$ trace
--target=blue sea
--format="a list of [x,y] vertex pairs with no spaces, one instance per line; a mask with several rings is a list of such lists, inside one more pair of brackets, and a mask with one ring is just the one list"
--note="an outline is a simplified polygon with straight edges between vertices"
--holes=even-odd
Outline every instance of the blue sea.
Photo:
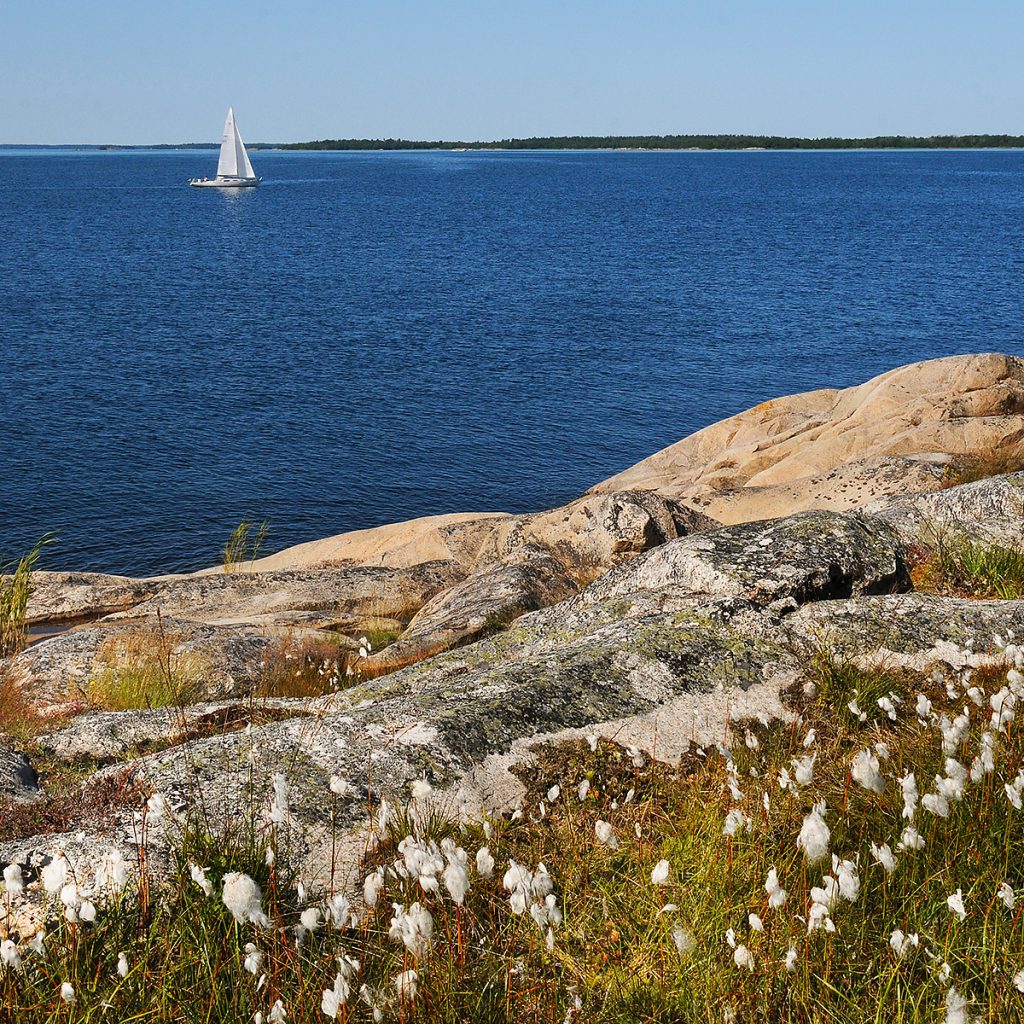
[[551,507],[698,428],[771,397],[818,387],[851,385],[901,363],[987,349],[1024,354],[1024,152],[717,152],[254,153],[262,188],[238,192],[189,189],[185,178],[214,173],[215,152],[6,151],[0,154],[0,552],[16,556],[47,530],[59,535],[43,566],[141,574],[192,569],[217,562],[226,536],[242,518],[270,521],[267,549],[419,515],[460,510],[528,511]]

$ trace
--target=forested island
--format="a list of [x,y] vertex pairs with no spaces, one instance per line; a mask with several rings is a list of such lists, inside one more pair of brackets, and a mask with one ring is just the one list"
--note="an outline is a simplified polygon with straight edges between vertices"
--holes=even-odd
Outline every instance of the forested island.
[[979,135],[905,136],[879,136],[867,138],[846,138],[834,137],[812,138],[748,135],[582,136],[554,136],[504,139],[495,141],[419,141],[400,139],[328,139],[281,145],[275,148],[290,150],[420,150],[437,149],[494,150],[538,149],[571,150],[621,149],[634,150],[749,150],[934,149],[1024,148],[1024,135]]

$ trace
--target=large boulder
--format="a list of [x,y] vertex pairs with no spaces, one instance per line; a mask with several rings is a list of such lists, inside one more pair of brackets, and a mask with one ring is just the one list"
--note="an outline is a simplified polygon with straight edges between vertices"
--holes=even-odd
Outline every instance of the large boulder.
[[507,627],[521,615],[559,602],[577,592],[577,587],[559,562],[547,556],[538,555],[528,561],[505,565],[499,564],[479,571],[437,595],[421,608],[398,639],[383,650],[365,660],[363,667],[374,672],[388,671],[416,662],[439,652]]
[[798,602],[903,590],[910,586],[904,548],[896,532],[884,522],[864,515],[823,512],[808,512],[782,519],[725,527],[668,543],[605,575],[585,592],[581,600],[596,603],[618,595],[665,590],[676,594],[744,597],[762,607],[788,598]]
[[933,490],[942,484],[942,466],[955,462],[1024,459],[1024,360],[995,353],[935,359],[897,368],[854,388],[814,391],[769,401],[699,431],[592,488],[594,494],[632,489],[653,490],[698,508],[725,524],[782,515],[810,509],[848,510],[878,498],[912,489]]

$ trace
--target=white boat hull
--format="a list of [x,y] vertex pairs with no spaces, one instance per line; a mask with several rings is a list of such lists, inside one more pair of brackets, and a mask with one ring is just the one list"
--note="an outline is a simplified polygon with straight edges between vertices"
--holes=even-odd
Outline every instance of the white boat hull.
[[189,179],[189,184],[194,187],[243,188],[255,187],[259,185],[261,180],[260,178],[249,178],[219,177],[213,178]]

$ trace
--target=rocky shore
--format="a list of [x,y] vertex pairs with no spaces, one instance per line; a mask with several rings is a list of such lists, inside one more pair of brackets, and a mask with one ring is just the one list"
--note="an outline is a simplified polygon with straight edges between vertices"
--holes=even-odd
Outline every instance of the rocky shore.
[[[992,354],[934,360],[894,370],[857,387],[779,398],[704,429],[605,481],[564,507],[531,515],[461,514],[426,518],[311,542],[226,571],[143,579],[65,572],[35,572],[27,622],[54,634],[0,662],[5,698],[22,706],[36,726],[0,736],[0,865],[18,864],[31,881],[59,852],[85,869],[117,849],[128,864],[139,862],[140,802],[158,792],[162,813],[182,819],[199,809],[210,827],[229,827],[243,805],[269,802],[275,775],[284,772],[292,783],[288,825],[302,878],[341,885],[353,877],[366,843],[368,808],[428,778],[437,801],[469,817],[516,808],[525,790],[513,770],[553,741],[596,735],[671,762],[697,743],[715,745],[739,722],[787,717],[783,694],[801,681],[808,658],[825,647],[860,661],[922,672],[999,662],[992,636],[1024,633],[1024,601],[933,593],[916,585],[914,566],[949,536],[1014,550],[1024,546],[1024,359]],[[101,813],[85,798],[55,826],[32,832],[24,808],[47,803],[47,776],[75,771],[81,793],[116,784],[124,800],[110,799]],[[112,709],[97,697],[96,683],[141,674],[145,661],[170,685],[187,676],[188,687],[164,706]],[[0,935],[31,933],[41,914],[31,884],[0,916]],[[291,670],[322,673],[320,692],[292,695],[282,680]],[[333,777],[346,780],[346,794],[326,821],[323,797]],[[168,849],[154,833],[146,854],[157,867]],[[268,665],[279,668],[276,687],[267,685]]]

